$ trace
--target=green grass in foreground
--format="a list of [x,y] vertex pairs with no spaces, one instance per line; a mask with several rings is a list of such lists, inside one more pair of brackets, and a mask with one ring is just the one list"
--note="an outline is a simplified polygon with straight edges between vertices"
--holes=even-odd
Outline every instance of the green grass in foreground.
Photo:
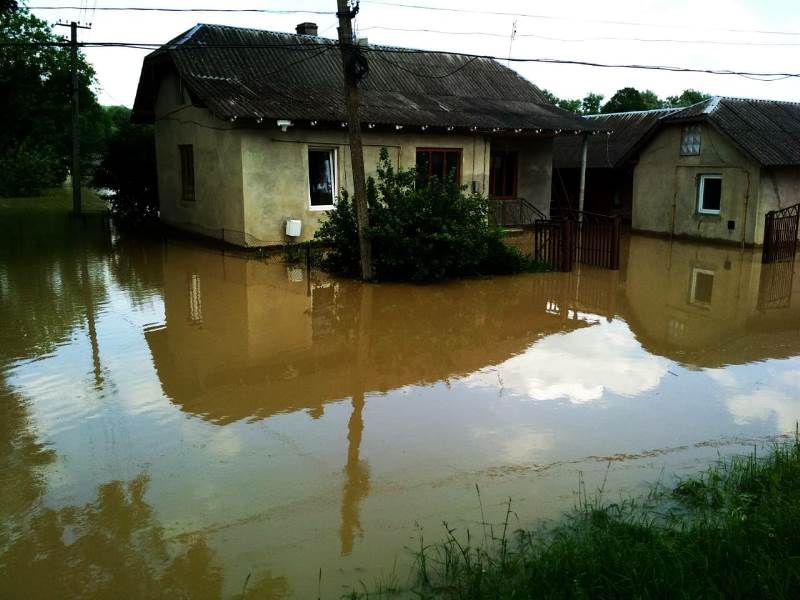
[[500,531],[478,531],[479,537],[464,537],[449,529],[445,542],[422,547],[417,554],[417,578],[409,590],[383,583],[376,592],[353,592],[351,598],[400,596],[455,599],[564,598],[800,598],[800,437],[777,446],[763,456],[753,454],[722,461],[697,477],[686,480],[670,491],[655,491],[647,500],[602,505],[598,502],[585,502],[554,530],[508,532],[508,516]]

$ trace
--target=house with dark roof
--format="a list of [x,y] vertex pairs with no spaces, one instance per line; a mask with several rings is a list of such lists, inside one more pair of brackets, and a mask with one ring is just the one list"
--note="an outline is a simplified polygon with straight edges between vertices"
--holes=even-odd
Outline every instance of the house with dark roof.
[[634,229],[705,239],[758,245],[763,243],[765,213],[800,203],[800,103],[719,97],[712,97],[704,101],[661,118],[656,132],[639,152],[634,174],[632,212],[632,225]]
[[[201,24],[175,38],[145,58],[132,115],[135,122],[155,124],[155,132],[161,218],[166,223],[244,246],[258,246],[310,239],[342,189],[353,190],[340,53],[336,41],[319,37],[314,23],[302,23],[294,34]],[[522,202],[547,215],[551,196],[553,138],[559,135],[573,135],[592,130],[592,123],[550,104],[537,87],[497,61],[449,53],[395,48],[362,44],[369,71],[359,87],[366,174],[374,173],[380,150],[386,148],[397,167],[416,167],[428,175],[451,175],[470,189],[504,202]],[[287,236],[287,221],[300,228],[299,235]]]
[[[680,109],[659,109],[643,111],[589,115],[584,118],[605,133],[587,138],[586,174],[584,204],[584,210],[601,214],[621,216],[627,223],[631,221],[633,189],[633,175],[639,153],[657,129],[662,119]],[[551,213],[562,214],[578,210],[583,146],[583,136],[561,136],[554,140],[552,198]]]

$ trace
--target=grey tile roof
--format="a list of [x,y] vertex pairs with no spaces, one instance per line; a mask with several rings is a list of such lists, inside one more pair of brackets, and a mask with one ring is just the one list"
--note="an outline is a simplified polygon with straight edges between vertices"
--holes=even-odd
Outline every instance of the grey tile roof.
[[664,118],[664,122],[691,122],[702,121],[710,123],[728,137],[743,150],[763,166],[787,166],[800,164],[800,103],[724,97],[713,97]]
[[[608,135],[591,136],[588,141],[587,168],[619,168],[639,150],[652,134],[663,118],[674,113],[681,109],[659,109],[654,110],[592,115],[584,118],[595,125],[596,129],[610,131]],[[554,143],[554,168],[579,168],[581,164],[582,136],[557,137]]]
[[[153,122],[153,105],[158,77],[163,69],[175,68],[192,94],[214,114],[222,119],[247,118],[310,120],[336,122],[345,120],[341,60],[336,42],[325,38],[223,26],[201,24],[171,41],[145,58],[134,107],[133,119],[138,122]],[[537,87],[514,71],[493,60],[432,51],[418,51],[371,45],[364,49],[370,68],[368,77],[361,84],[361,115],[364,122],[392,125],[471,127],[536,130],[589,130],[594,126],[578,116],[551,105]]]

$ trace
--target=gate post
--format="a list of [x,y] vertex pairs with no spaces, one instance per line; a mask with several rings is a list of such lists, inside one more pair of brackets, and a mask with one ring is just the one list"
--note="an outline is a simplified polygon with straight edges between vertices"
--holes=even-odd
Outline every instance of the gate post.
[[609,268],[612,270],[618,270],[620,267],[620,225],[621,219],[619,215],[616,215],[613,219],[612,224],[611,247],[611,252]]
[[773,230],[774,226],[774,214],[771,212],[767,212],[765,216],[764,234],[762,256],[762,263],[767,263],[771,262],[772,248],[771,242],[774,234]]
[[561,259],[560,270],[564,272],[571,272],[574,258],[573,256],[575,240],[574,231],[574,221],[567,219],[562,222],[561,251]]

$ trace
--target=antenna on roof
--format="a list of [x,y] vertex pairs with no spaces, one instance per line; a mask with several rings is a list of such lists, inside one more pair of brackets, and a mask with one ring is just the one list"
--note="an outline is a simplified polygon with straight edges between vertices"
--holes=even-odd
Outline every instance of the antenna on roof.
[[509,47],[507,65],[508,67],[510,64],[510,62],[512,51],[513,42],[516,36],[517,30],[517,21],[516,18],[513,22],[511,31]]

